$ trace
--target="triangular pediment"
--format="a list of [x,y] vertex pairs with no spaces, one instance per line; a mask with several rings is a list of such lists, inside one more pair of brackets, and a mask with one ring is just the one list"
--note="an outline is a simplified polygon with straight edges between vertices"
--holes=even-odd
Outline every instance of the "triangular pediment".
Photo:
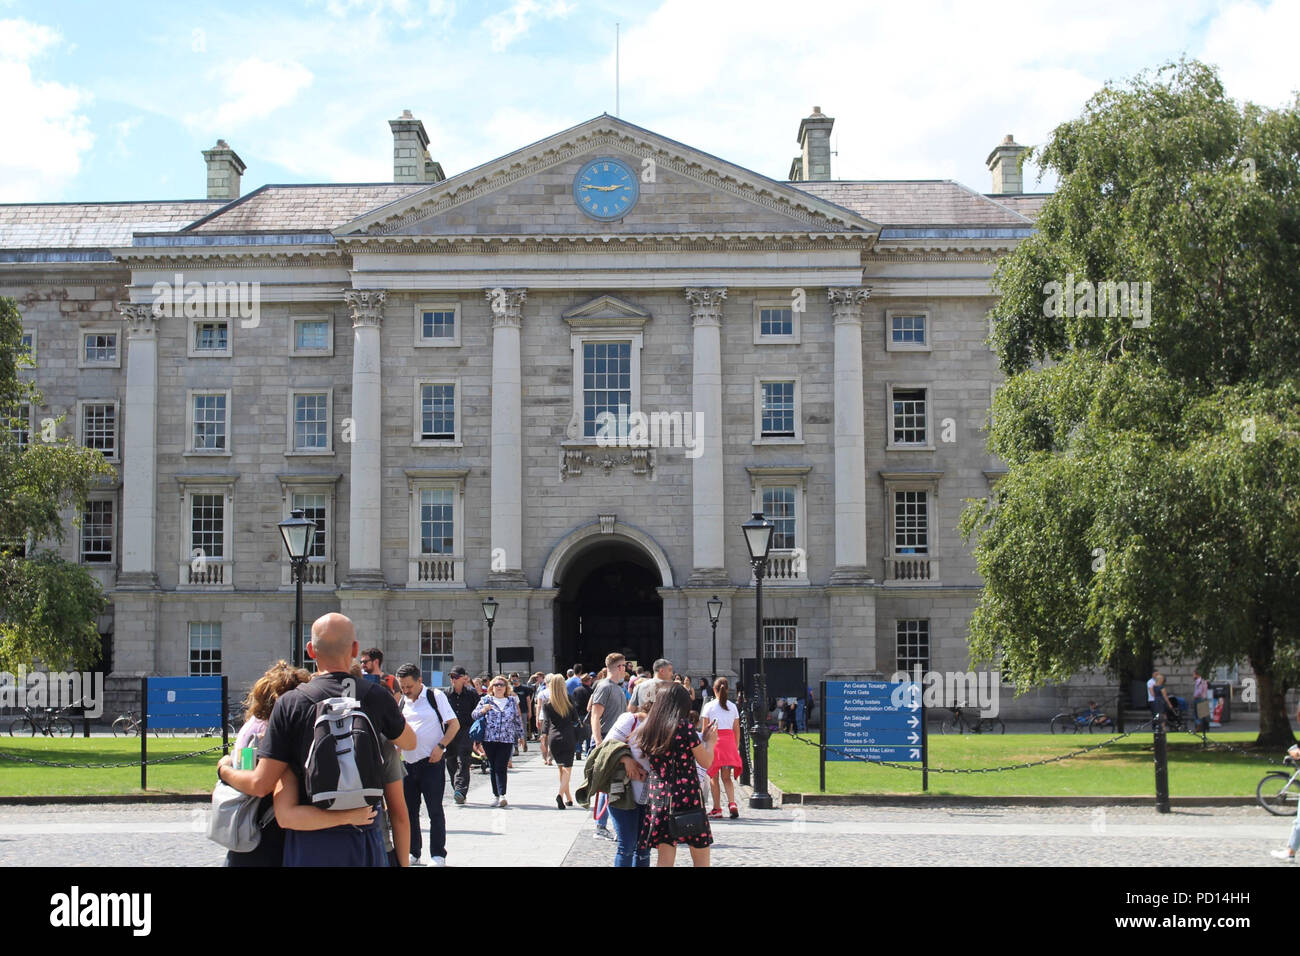
[[575,330],[587,329],[641,327],[650,319],[650,313],[615,296],[605,294],[562,313],[562,318]]
[[[391,241],[577,239],[622,241],[658,237],[723,239],[760,236],[875,236],[880,227],[851,210],[608,115],[603,115],[374,210],[334,230],[340,241],[366,244]],[[599,157],[619,158],[641,176],[639,200],[624,218],[610,223],[586,216],[573,196],[573,179],[586,162]]]

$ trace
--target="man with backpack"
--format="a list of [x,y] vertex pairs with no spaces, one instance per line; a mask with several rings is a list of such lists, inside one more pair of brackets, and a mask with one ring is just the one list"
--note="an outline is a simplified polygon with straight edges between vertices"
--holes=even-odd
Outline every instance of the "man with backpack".
[[[330,612],[314,622],[307,653],[318,664],[315,678],[276,699],[253,770],[235,770],[228,755],[218,765],[218,777],[239,791],[259,797],[272,793],[278,781],[291,770],[301,804],[340,810],[378,804],[383,795],[382,736],[402,748],[415,746],[417,737],[384,687],[354,678],[348,671],[359,652],[353,624],[345,615]],[[366,826],[345,825],[312,831],[287,830],[283,866],[389,866],[377,820]]]
[[452,782],[454,802],[458,805],[465,805],[470,781],[472,743],[468,734],[473,724],[472,712],[479,705],[481,698],[471,681],[466,667],[458,665],[450,671],[451,686],[445,694],[460,726],[446,756],[447,773]]
[[422,797],[430,819],[429,846],[432,866],[444,866],[447,853],[445,817],[442,804],[447,777],[443,759],[458,733],[460,723],[447,698],[440,689],[427,688],[422,684],[420,667],[407,662],[397,669],[398,684],[406,700],[402,706],[402,712],[408,725],[415,730],[417,740],[414,745],[402,748],[407,774],[404,783],[406,802],[411,823],[411,865],[421,865],[422,841],[419,825],[419,805]]
[[396,678],[392,675],[385,673],[382,668],[384,656],[382,651],[376,647],[361,652],[360,663],[363,671],[371,682],[379,682],[388,689],[390,693],[396,694],[398,690]]

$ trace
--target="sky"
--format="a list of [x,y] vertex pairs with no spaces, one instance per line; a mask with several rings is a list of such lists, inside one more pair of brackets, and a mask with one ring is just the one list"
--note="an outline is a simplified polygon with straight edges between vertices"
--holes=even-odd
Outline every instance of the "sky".
[[[432,156],[450,176],[606,112],[776,179],[787,178],[800,120],[817,105],[834,120],[832,170],[835,179],[954,179],[983,192],[991,188],[985,157],[1007,132],[1024,145],[1041,144],[1104,84],[1185,55],[1216,64],[1230,96],[1276,108],[1290,104],[1300,86],[1300,3],[1295,0],[1104,0],[994,4],[976,2],[764,0],[304,0],[204,3],[0,0],[0,202],[130,200],[204,198],[207,180],[201,152],[223,137],[245,161],[244,193],[266,183],[392,181],[392,140],[387,121],[408,109],[426,125]],[[620,24],[619,103],[615,103],[615,23]],[[1029,169],[1026,191],[1051,187]]]

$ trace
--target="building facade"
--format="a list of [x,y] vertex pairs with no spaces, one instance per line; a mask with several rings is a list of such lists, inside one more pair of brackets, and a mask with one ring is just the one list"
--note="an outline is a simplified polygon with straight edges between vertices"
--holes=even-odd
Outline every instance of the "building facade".
[[0,207],[0,293],[18,299],[43,401],[15,420],[31,442],[62,436],[103,450],[120,477],[98,489],[63,551],[93,569],[113,602],[101,627],[112,677],[124,686],[140,674],[226,673],[240,689],[293,645],[293,584],[276,524],[298,508],[318,523],[305,588],[306,621],[334,609],[354,619],[362,645],[383,647],[388,665],[488,667],[482,600],[499,601],[493,639],[507,669],[597,666],[611,649],[643,662],[667,655],[681,673],[708,675],[714,654],[706,600],[725,602],[717,630],[718,672],[734,674],[757,642],[753,584],[740,524],[759,510],[777,524],[761,627],[768,654],[808,658],[809,680],[969,667],[965,630],[981,585],[956,523],[966,499],[986,496],[1002,465],[986,453],[984,428],[999,373],[986,340],[994,264],[1028,234],[1042,197],[1021,192],[1018,146],[1009,137],[988,156],[995,192],[985,195],[950,181],[848,182],[830,179],[830,119],[817,109],[801,122],[789,181],[776,181],[607,115],[448,179],[430,157],[423,125],[407,113],[393,122],[393,184],[267,186],[240,196],[241,159],[223,141],[207,152],[209,199],[173,203],[27,204]]

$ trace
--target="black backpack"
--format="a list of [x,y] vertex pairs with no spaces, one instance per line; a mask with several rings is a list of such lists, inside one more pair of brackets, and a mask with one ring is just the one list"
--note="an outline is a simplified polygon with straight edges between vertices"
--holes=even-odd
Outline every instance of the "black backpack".
[[378,804],[383,796],[383,760],[379,736],[359,700],[348,697],[323,697],[319,682],[298,688],[315,704],[312,713],[312,739],[304,767],[304,784],[311,803],[323,809],[354,809]]

